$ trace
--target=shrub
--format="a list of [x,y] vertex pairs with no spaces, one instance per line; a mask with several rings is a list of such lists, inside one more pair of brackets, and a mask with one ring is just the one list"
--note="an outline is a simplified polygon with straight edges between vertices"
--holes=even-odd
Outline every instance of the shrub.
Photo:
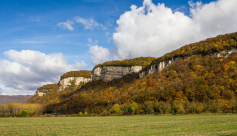
[[85,111],[84,115],[87,116],[89,114]]
[[120,106],[117,104],[116,104],[112,107],[111,112],[112,113],[114,113],[118,115],[120,114],[121,116]]
[[172,114],[180,114],[185,113],[185,111],[183,107],[183,104],[178,101],[173,101],[172,104]]
[[20,110],[18,113],[18,117],[27,117],[27,112],[24,110]]
[[78,115],[81,117],[83,116],[83,113],[81,112],[80,111]]
[[153,104],[151,101],[147,101],[149,102],[145,102],[142,108],[146,114],[150,114],[154,113]]
[[201,113],[202,112],[204,108],[202,103],[199,103],[196,109],[197,111],[197,113]]
[[134,114],[138,106],[139,105],[135,102],[132,103],[130,108],[133,114]]
[[[110,112],[109,111],[105,109],[105,111],[104,109],[102,113],[100,113],[100,116],[106,116],[110,115]],[[110,109],[110,111],[111,111],[111,110]]]
[[91,116],[97,116],[97,114],[95,113],[91,113]]
[[121,105],[121,110],[125,112],[128,112],[129,110],[129,106],[130,105],[126,104],[122,106]]

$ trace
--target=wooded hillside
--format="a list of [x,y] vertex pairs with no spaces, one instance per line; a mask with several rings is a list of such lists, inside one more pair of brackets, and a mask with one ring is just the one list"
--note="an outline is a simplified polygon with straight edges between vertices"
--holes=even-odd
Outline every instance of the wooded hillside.
[[47,104],[46,109],[49,113],[55,111],[61,113],[75,113],[82,112],[95,113],[103,115],[118,114],[148,114],[156,112],[160,114],[169,113],[175,114],[186,113],[216,112],[221,113],[237,113],[237,63],[237,59],[236,52],[234,52],[228,57],[218,57],[214,55],[210,57],[206,54],[218,51],[228,50],[237,46],[237,33],[233,33],[212,38],[196,43],[185,46],[162,57],[152,62],[154,63],[160,59],[168,59],[177,56],[190,56],[190,59],[180,60],[170,65],[164,69],[151,75],[139,79],[137,73],[130,74],[125,76],[120,79],[115,79],[109,82],[95,81],[88,83],[79,88],[78,89],[72,86],[60,92],[55,90],[48,92],[47,96],[39,97],[35,95],[26,102],[28,103],[35,103]]
[[209,38],[205,40],[198,42],[189,44],[182,47],[178,49],[171,52],[167,53],[163,56],[155,59],[150,63],[150,65],[145,68],[143,69],[145,70],[149,69],[151,64],[152,65],[158,64],[160,62],[170,60],[173,58],[180,57],[184,57],[194,55],[208,55],[214,53],[216,53],[227,50],[236,49],[237,47],[237,32],[235,33],[233,33],[222,35],[217,36],[213,38]]

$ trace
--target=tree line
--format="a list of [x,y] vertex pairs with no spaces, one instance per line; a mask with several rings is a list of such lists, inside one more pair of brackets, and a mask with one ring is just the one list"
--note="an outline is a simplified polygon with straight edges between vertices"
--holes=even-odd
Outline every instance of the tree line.
[[40,115],[44,113],[45,111],[45,106],[41,104],[30,104],[22,103],[24,104],[14,103],[9,103],[6,105],[0,105],[0,117],[5,117],[16,116],[20,117],[25,116]]

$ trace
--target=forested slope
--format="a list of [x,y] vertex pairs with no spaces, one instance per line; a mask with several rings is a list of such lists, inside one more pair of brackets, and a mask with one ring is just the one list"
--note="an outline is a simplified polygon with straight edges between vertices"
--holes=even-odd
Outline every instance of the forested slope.
[[[235,33],[215,37],[201,42],[191,44],[193,49],[188,50],[188,47],[183,47],[173,53],[169,53],[168,56],[175,57],[176,52],[180,52],[178,56],[181,54],[190,56],[190,59],[180,60],[170,65],[161,71],[139,79],[137,73],[127,75],[120,79],[115,79],[109,82],[95,81],[88,83],[77,89],[73,86],[61,92],[55,90],[49,91],[47,95],[42,97],[34,96],[26,102],[31,103],[38,103],[47,104],[47,112],[70,113],[75,113],[82,112],[95,113],[103,115],[116,114],[127,114],[132,113],[136,114],[157,113],[189,113],[212,112],[220,112],[218,113],[228,112],[235,113],[237,109],[236,97],[237,95],[237,76],[236,63],[237,59],[236,52],[234,52],[228,57],[218,57],[214,55],[210,57],[207,54],[213,53],[213,48],[215,48],[215,52],[221,50],[228,50],[236,47],[237,35]],[[157,59],[165,59],[170,57],[165,56]],[[200,49],[201,47],[207,47],[201,50]],[[217,43],[217,49],[215,44],[212,43]]]
[[167,53],[163,56],[155,59],[150,63],[150,65],[145,67],[144,70],[144,71],[148,70],[151,66],[152,65],[158,64],[159,62],[166,61],[170,60],[177,57],[189,57],[192,55],[203,55],[201,56],[209,55],[223,51],[234,49],[236,49],[237,47],[237,32],[233,33],[223,35],[219,35],[213,38],[209,38],[205,40],[199,42],[193,43],[183,46],[182,47],[171,52]]

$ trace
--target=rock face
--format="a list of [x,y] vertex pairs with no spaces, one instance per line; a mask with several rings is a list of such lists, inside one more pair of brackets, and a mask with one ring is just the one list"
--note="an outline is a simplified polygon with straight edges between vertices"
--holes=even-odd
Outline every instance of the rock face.
[[40,97],[46,94],[45,92],[49,91],[48,90],[44,90],[40,91],[38,90],[37,89],[36,94],[38,94],[39,97],[40,95]]
[[125,75],[130,74],[134,72],[137,73],[142,70],[143,67],[141,66],[122,67],[116,66],[102,66],[104,67],[99,67],[95,68],[92,72],[92,78],[93,82],[95,80],[102,80],[106,82],[116,78],[120,78]]
[[60,85],[59,89],[61,90],[64,89],[69,86],[73,84],[71,83],[75,83],[76,87],[77,86],[81,84],[85,84],[91,81],[91,78],[79,77],[68,77],[66,78],[65,78],[59,81],[59,85]]
[[[167,61],[163,61],[158,64],[154,65],[151,65],[149,70],[147,71],[143,71],[139,72],[139,78],[141,78],[147,75],[149,75],[158,71],[161,71],[162,70],[169,65],[180,60],[188,59],[190,57],[175,57],[177,58],[172,58],[172,59]],[[232,53],[237,51],[237,49],[231,49],[233,50],[223,51],[219,53],[215,53],[207,55],[210,56],[216,55],[218,57],[227,57],[231,55]]]
[[48,84],[41,87],[37,88],[36,94],[39,96],[43,96],[44,95],[49,91],[50,91],[58,86],[58,83],[54,83],[56,84]]
[[[142,71],[143,67],[144,66],[131,66],[127,67],[119,66],[101,66],[94,69],[91,73],[91,78],[89,78],[88,74],[86,77],[88,78],[78,76],[76,78],[75,76],[62,78],[61,79],[58,84],[53,84],[45,85],[37,89],[36,94],[37,92],[38,96],[42,96],[44,95],[49,91],[55,88],[55,87],[59,87],[59,90],[63,90],[67,87],[69,87],[73,83],[77,86],[83,84],[85,84],[91,81],[98,80],[102,80],[106,82],[118,78],[120,78],[125,75],[130,74],[134,72],[137,73],[139,72],[139,76],[140,78],[144,76],[149,75],[158,71],[160,71],[171,64],[176,62],[180,60],[188,59],[190,57],[188,56],[184,57],[177,57],[166,61],[162,61],[157,64],[153,65],[151,65],[149,69],[145,71]],[[208,56],[212,56],[215,55],[218,57],[227,57],[231,55],[237,55],[237,49],[234,49],[230,50],[224,51],[217,53],[208,54]]]

